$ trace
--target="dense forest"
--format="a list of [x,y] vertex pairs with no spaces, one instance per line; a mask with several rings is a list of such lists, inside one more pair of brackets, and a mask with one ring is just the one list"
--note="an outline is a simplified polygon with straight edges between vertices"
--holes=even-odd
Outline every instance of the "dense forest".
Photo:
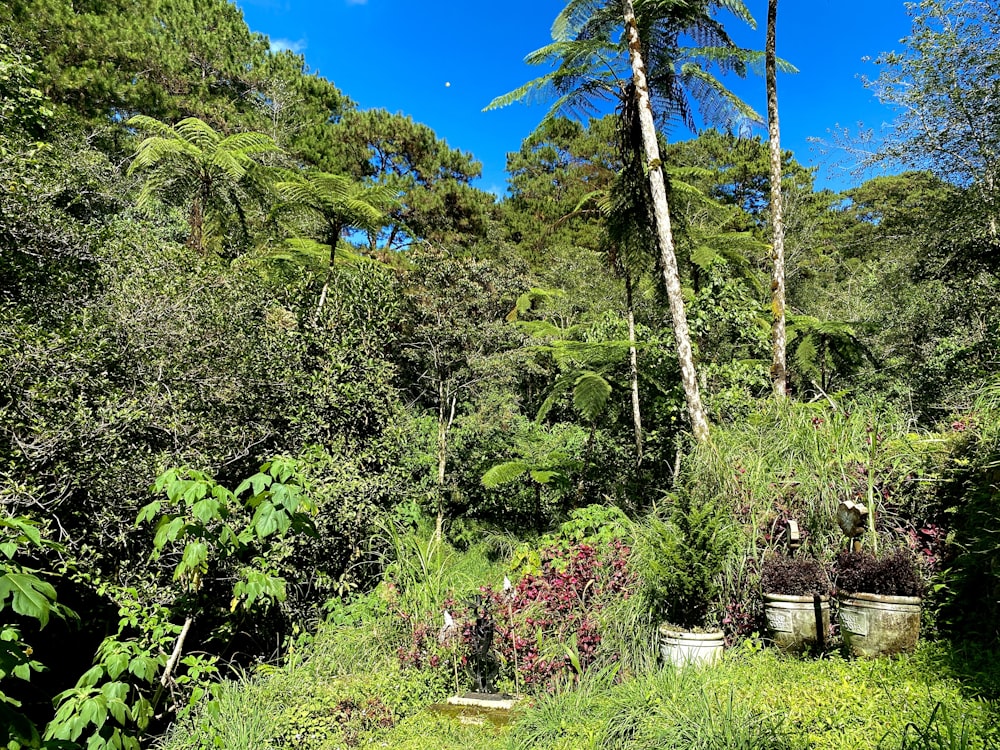
[[664,620],[721,625],[731,646],[759,634],[761,561],[786,547],[789,519],[802,529],[803,551],[830,565],[845,544],[833,512],[845,500],[870,508],[867,548],[911,552],[925,588],[924,638],[969,640],[993,649],[1000,635],[1000,378],[1000,110],[997,103],[1000,17],[994,3],[926,0],[911,7],[913,33],[869,85],[900,113],[896,129],[869,159],[885,173],[840,193],[815,188],[813,171],[770,139],[734,135],[739,118],[766,122],[727,92],[727,76],[750,76],[767,55],[737,48],[716,11],[746,12],[738,1],[658,2],[569,2],[549,46],[533,54],[553,71],[493,103],[504,107],[531,92],[551,92],[552,110],[508,158],[508,193],[499,198],[474,186],[480,163],[405,114],[363,109],[291,51],[275,52],[227,0],[9,0],[0,10],[0,746],[130,748],[219,709],[221,679],[306,648],[319,627],[388,618],[404,625],[386,637],[407,668],[438,668],[438,688],[459,680],[455,650],[428,657],[421,642],[470,590],[501,602],[500,581],[477,580],[462,591],[430,575],[450,555],[478,554],[520,586],[591,554],[610,572],[578,597],[593,614],[632,603],[631,624],[616,630],[575,610],[528,623],[526,639],[572,644],[554,658],[515,644],[497,669],[507,690],[540,691],[613,660],[642,675],[625,639]]

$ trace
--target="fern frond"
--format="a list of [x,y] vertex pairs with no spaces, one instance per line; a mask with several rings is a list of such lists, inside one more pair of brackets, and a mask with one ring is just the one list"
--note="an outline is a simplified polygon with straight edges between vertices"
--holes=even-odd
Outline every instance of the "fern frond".
[[603,411],[612,390],[610,383],[599,373],[591,371],[580,373],[574,384],[573,395],[574,408],[586,419],[591,422],[595,421]]
[[492,467],[482,475],[480,482],[485,488],[493,488],[511,483],[518,480],[528,469],[527,464],[522,461],[508,461]]
[[172,135],[174,131],[170,126],[155,118],[144,115],[135,115],[127,120],[126,124],[135,128],[154,132],[162,136]]
[[188,117],[176,123],[173,129],[181,138],[195,146],[202,151],[208,151],[221,142],[222,136],[209,125],[197,117]]
[[537,338],[549,338],[558,337],[566,333],[561,329],[549,321],[540,320],[536,321],[525,321],[515,320],[514,322],[518,329],[530,336]]

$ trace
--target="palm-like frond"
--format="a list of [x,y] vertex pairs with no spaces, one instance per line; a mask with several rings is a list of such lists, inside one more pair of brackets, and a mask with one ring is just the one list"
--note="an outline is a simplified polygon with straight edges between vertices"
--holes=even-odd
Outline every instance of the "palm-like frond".
[[396,191],[385,185],[371,186],[360,184],[345,176],[316,171],[303,173],[286,171],[283,179],[275,184],[275,188],[284,203],[283,210],[291,214],[301,213],[312,214],[322,219],[338,233],[347,229],[374,231],[381,227],[386,219],[386,214],[396,199]]
[[567,41],[579,35],[581,29],[593,18],[598,14],[606,10],[608,3],[604,0],[570,0],[557,16],[551,28],[551,37],[557,41]]
[[[678,2],[674,0],[636,0],[635,7],[647,56],[648,77],[655,111],[662,125],[677,119],[694,128],[689,99],[696,101],[702,118],[708,123],[729,125],[745,121],[762,122],[760,116],[727,89],[708,71],[709,66],[744,77],[749,65],[756,62],[760,54],[739,49],[711,13],[715,9],[724,9],[753,26],[754,20],[741,0],[708,0],[704,2]],[[491,101],[486,111],[519,102],[553,101],[541,123],[560,115],[583,118],[599,113],[606,103],[622,104],[627,98],[631,73],[622,26],[622,15],[618,3],[611,0],[569,0],[552,25],[552,43],[526,55],[525,62],[532,65],[549,64],[553,71]],[[682,47],[679,42],[683,38],[694,40],[696,47]]]
[[797,341],[792,358],[797,370],[810,379],[822,383],[825,372],[829,369],[851,370],[861,363],[863,357],[870,356],[858,336],[854,325],[848,322],[832,320],[822,320],[812,316],[788,314],[787,339],[790,344]]
[[203,151],[212,151],[222,139],[222,135],[209,125],[198,118],[190,117],[181,120],[174,125],[173,129],[179,137]]

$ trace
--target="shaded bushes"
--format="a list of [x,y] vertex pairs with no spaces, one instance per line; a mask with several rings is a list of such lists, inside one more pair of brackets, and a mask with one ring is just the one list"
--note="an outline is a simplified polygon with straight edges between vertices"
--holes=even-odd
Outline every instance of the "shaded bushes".
[[830,586],[828,577],[823,567],[816,559],[808,557],[787,557],[779,555],[769,555],[764,561],[761,572],[761,590],[766,593],[774,593],[791,596],[825,595],[829,593]]
[[879,557],[867,552],[856,552],[844,550],[837,554],[835,565],[835,577],[838,590],[847,593],[867,593],[891,596],[920,596],[923,592],[923,585],[912,556],[905,549],[897,549],[887,555]]

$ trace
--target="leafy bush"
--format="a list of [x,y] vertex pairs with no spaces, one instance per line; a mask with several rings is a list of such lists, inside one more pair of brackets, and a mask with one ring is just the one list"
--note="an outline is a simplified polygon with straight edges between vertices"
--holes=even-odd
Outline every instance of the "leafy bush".
[[711,500],[696,504],[688,494],[682,493],[675,497],[666,522],[654,514],[637,534],[634,571],[642,579],[642,593],[651,614],[681,628],[691,629],[708,625],[721,588],[721,574],[734,539],[722,500]]
[[[996,376],[983,390],[972,411],[952,421],[947,437],[956,447],[943,473],[948,480],[943,493],[943,506],[948,509],[949,557],[942,566],[949,569],[940,584],[944,602],[942,617],[953,632],[995,643],[1000,642],[1000,544],[1000,504],[997,500],[997,491],[1000,486],[1000,376]],[[928,550],[935,553],[931,559],[940,560],[936,545]]]
[[921,596],[924,587],[916,568],[914,560],[908,551],[903,549],[897,549],[887,555],[879,557],[867,552],[856,552],[844,550],[837,554],[835,565],[835,580],[839,591],[850,593],[857,593],[861,592],[889,596]]
[[761,570],[761,588],[763,592],[794,596],[825,595],[829,593],[830,587],[829,579],[823,567],[814,557],[790,557],[779,555],[769,555],[763,562]]
[[540,571],[523,576],[509,592],[485,590],[493,604],[497,628],[494,644],[505,663],[518,671],[520,681],[527,687],[551,688],[567,675],[580,675],[595,662],[601,640],[599,618],[601,611],[621,599],[627,599],[635,593],[637,581],[628,564],[631,549],[618,538],[600,548],[583,542],[565,547],[553,546],[542,550]]

